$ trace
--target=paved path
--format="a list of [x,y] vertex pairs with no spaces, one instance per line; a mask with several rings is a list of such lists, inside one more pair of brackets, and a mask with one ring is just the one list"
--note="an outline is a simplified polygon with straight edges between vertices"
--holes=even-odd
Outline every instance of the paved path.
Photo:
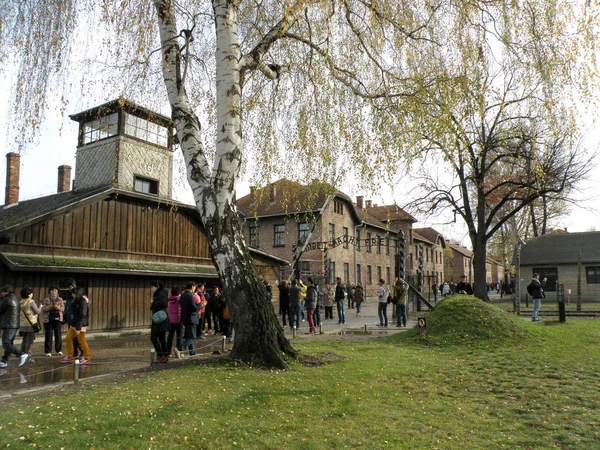
[[[149,338],[149,329],[115,332],[90,332],[88,336],[92,360],[92,364],[80,367],[80,379],[132,371],[149,367],[150,363],[152,345]],[[38,335],[31,352],[34,361],[19,368],[17,358],[11,357],[8,369],[0,369],[0,397],[37,388],[73,381],[75,368],[74,364],[63,364],[59,362],[60,356],[45,357],[43,351],[43,335]],[[369,331],[385,334],[391,334],[408,328],[397,328],[392,317],[392,305],[388,305],[389,328],[381,328],[376,326],[379,322],[377,311],[377,304],[375,300],[369,300],[363,307],[359,316],[354,309],[346,310],[346,325],[337,324],[337,312],[334,307],[334,320],[323,320],[322,335],[308,336],[308,322],[303,322],[294,339],[292,329],[285,327],[285,333],[293,342],[314,339],[325,339],[348,332],[364,331],[366,323]],[[223,342],[222,336],[209,335],[206,340],[197,341],[196,346],[198,353],[210,353],[222,350]],[[408,327],[412,327],[416,322],[409,321]],[[230,348],[232,343],[226,343],[226,348]],[[62,350],[66,355],[66,345]]]

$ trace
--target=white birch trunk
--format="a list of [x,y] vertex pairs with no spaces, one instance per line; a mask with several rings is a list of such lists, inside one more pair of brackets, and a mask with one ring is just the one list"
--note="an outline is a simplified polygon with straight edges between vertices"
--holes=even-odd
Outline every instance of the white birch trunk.
[[240,61],[241,57],[237,31],[237,6],[231,1],[217,0],[213,2],[217,40],[216,56],[217,110],[217,135],[215,163],[211,171],[206,160],[202,126],[190,106],[181,75],[180,53],[177,40],[178,32],[170,0],[154,0],[158,15],[163,57],[163,75],[179,140],[184,156],[189,181],[197,207],[204,223],[211,253],[224,288],[224,294],[229,303],[235,330],[235,337],[232,356],[245,362],[285,368],[283,353],[294,355],[294,351],[284,335],[265,290],[258,279],[250,258],[241,230],[235,204],[235,184],[240,170],[242,153]]

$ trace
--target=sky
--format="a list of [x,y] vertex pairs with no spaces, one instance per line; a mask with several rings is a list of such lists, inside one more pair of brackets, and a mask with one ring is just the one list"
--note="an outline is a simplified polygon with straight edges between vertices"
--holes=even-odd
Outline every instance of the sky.
[[[71,165],[74,176],[78,125],[70,119],[49,115],[43,123],[38,141],[21,154],[20,201],[57,193],[57,168],[61,165]],[[600,230],[600,196],[598,192],[600,185],[600,171],[592,170],[589,180],[581,185],[581,192],[577,194],[578,204],[571,206],[571,210],[565,214],[559,226],[571,232],[583,232],[593,230]],[[448,239],[456,240],[471,249],[465,226],[460,223],[460,218],[454,224],[451,217],[439,217],[435,216],[423,217],[415,216],[420,221],[414,225],[415,228],[432,227],[439,231]],[[402,206],[407,200],[402,194],[402,189],[396,186],[379,196],[372,196],[364,192],[357,192],[351,184],[340,189],[354,199],[361,194],[367,199],[372,199],[374,204],[391,204],[396,203]],[[4,155],[15,150],[7,140],[6,131],[6,109],[9,95],[5,92],[0,92],[0,100],[3,106],[0,110],[0,141],[5,149]],[[173,183],[175,187],[174,198],[184,203],[193,204],[191,191],[185,180],[181,178]],[[78,104],[74,100],[66,114],[73,114],[97,105]],[[184,173],[183,159],[180,152],[175,152],[174,173]],[[237,187],[237,193],[240,198],[249,193],[249,183],[245,180],[240,180]],[[6,158],[0,165],[0,181],[4,192],[6,180]],[[107,97],[100,104],[113,99]]]

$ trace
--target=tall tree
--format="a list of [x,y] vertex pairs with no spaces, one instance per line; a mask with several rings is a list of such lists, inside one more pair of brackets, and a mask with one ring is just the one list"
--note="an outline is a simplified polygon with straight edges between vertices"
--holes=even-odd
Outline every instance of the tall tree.
[[529,206],[550,198],[565,200],[590,169],[590,160],[578,143],[580,130],[573,100],[578,93],[587,92],[595,78],[582,61],[583,55],[595,45],[594,30],[575,24],[595,20],[596,10],[580,5],[539,0],[526,2],[466,2],[455,15],[445,15],[447,22],[430,39],[444,43],[430,53],[425,52],[413,73],[437,74],[431,83],[422,85],[410,102],[386,103],[387,114],[376,117],[385,141],[402,149],[411,169],[417,164],[421,167],[420,196],[405,203],[427,214],[436,214],[445,208],[459,216],[466,224],[474,255],[474,275],[475,295],[486,299],[486,253],[488,241],[504,224]]

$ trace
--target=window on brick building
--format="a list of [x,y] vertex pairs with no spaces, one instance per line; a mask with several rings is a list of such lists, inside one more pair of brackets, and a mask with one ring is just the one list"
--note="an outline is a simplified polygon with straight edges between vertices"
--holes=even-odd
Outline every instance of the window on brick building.
[[361,237],[361,230],[357,230],[356,233],[356,240],[357,238],[356,247],[357,251],[360,251],[361,249],[361,241],[360,243]]
[[344,279],[344,283],[348,284],[350,280],[349,269],[349,263],[344,263],[344,271],[343,275]]
[[274,246],[285,246],[285,225],[275,225],[274,228]]
[[257,225],[250,225],[249,228],[249,245],[254,248],[258,248],[259,246],[259,229]]
[[360,264],[357,264],[356,269],[356,281],[357,283],[362,281],[361,266]]
[[383,279],[382,278],[382,270],[381,266],[377,266],[377,280]]
[[377,254],[381,254],[381,250],[383,238],[379,237],[381,236],[376,236],[377,248]]
[[366,250],[367,252],[371,252],[371,233],[369,232],[367,233],[366,234],[366,243],[365,241],[366,246]]
[[372,284],[372,267],[373,266],[369,265],[367,267],[367,284]]
[[386,267],[386,282],[390,284],[391,284],[393,280],[392,281],[391,276],[390,267]]
[[330,222],[329,227],[329,242],[333,244],[333,243],[335,240],[335,224],[331,224]]
[[343,247],[345,248],[349,248],[348,239],[349,235],[349,231],[347,227],[343,227]]
[[309,232],[309,226],[308,224],[304,222],[305,223],[299,223],[298,226],[298,241],[303,244],[304,244],[306,239],[307,239]]
[[343,214],[343,209],[344,211],[343,205],[344,204],[340,201],[335,200],[334,203],[334,212],[337,214]]

